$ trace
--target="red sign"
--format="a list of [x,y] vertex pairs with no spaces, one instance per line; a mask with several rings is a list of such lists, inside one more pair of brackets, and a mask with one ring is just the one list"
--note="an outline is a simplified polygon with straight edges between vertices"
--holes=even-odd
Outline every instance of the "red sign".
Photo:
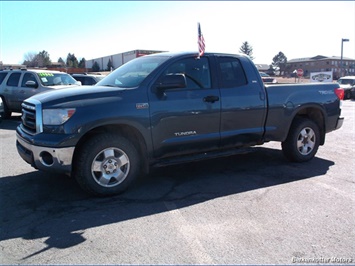
[[302,77],[303,75],[303,70],[301,69],[297,69],[297,75],[298,77]]

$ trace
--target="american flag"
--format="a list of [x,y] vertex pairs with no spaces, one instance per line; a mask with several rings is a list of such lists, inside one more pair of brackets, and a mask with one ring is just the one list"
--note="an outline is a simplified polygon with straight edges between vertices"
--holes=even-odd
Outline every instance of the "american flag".
[[205,50],[205,43],[203,35],[202,36],[201,30],[200,23],[198,23],[198,42],[199,56],[202,56],[204,54]]

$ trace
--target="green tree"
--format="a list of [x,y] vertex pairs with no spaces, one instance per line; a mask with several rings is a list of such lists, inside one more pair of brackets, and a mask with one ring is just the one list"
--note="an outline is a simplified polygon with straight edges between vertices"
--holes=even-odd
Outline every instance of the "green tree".
[[85,58],[82,58],[79,63],[78,67],[81,68],[85,68],[86,66],[86,62]]
[[67,67],[78,68],[79,63],[77,59],[74,54],[72,54],[68,53],[67,57],[66,62]]
[[280,51],[278,54],[273,57],[272,65],[275,69],[277,66],[280,70],[280,74],[281,76],[284,72],[286,67],[287,59],[287,57]]
[[243,42],[241,47],[239,48],[239,52],[246,55],[250,57],[251,60],[254,60],[253,53],[253,49],[251,45],[246,41],[244,42]]
[[107,65],[107,71],[111,71],[114,67],[112,62],[110,58]]
[[96,72],[100,71],[100,67],[98,63],[95,61],[94,62],[92,67],[92,71]]
[[63,66],[65,66],[65,64],[64,60],[60,57],[57,62],[61,64]]

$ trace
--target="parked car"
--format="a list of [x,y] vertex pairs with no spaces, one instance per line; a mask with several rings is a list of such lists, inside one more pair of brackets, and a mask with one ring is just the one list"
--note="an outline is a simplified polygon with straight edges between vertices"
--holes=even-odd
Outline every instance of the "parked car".
[[72,75],[76,80],[81,82],[82,85],[94,85],[105,77],[105,75],[97,74],[89,74],[85,73],[83,74],[72,74]]
[[264,72],[259,72],[263,82],[266,83],[278,83],[277,79],[274,78],[270,76]]
[[4,117],[10,117],[12,112],[21,112],[22,110],[21,104],[26,99],[38,93],[50,90],[72,87],[80,85],[73,77],[66,73],[58,71],[54,71],[35,69],[18,69],[14,70],[0,70],[0,97],[2,100],[4,107]]
[[344,89],[344,99],[355,99],[355,76],[346,76],[341,78],[337,81],[340,85],[340,87]]

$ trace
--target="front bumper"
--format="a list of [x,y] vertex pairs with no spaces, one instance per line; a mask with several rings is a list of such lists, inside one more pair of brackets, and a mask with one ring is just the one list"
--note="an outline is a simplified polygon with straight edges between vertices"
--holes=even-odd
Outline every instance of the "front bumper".
[[33,167],[40,170],[53,172],[60,173],[64,173],[70,175],[72,170],[72,161],[75,147],[57,148],[42,147],[31,144],[26,141],[17,133],[17,140],[16,144],[17,150],[22,159],[28,163]]

